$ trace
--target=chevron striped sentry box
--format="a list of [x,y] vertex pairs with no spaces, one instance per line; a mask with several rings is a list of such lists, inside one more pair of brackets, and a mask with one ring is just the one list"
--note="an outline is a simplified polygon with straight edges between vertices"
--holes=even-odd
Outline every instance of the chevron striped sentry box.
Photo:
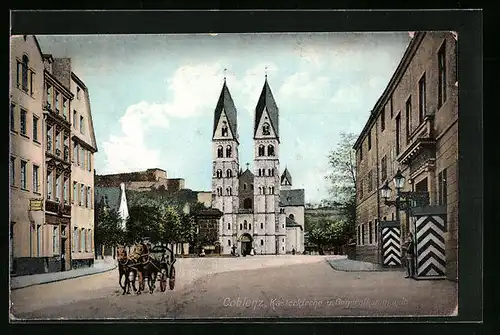
[[446,229],[446,209],[442,207],[425,207],[427,208],[415,209],[412,212],[412,219],[415,231],[416,245],[416,274],[415,279],[445,279],[446,269],[445,244],[444,234]]
[[382,260],[384,266],[401,266],[401,231],[399,223],[396,221],[381,221],[380,223],[382,246]]

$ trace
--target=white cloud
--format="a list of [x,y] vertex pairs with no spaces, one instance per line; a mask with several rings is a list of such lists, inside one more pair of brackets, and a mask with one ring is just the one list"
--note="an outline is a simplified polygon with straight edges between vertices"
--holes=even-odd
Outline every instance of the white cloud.
[[325,76],[314,76],[309,72],[298,72],[286,78],[279,90],[279,94],[283,99],[285,101],[292,97],[295,99],[299,99],[314,100],[326,97],[330,94],[330,78]]
[[[153,127],[168,128],[171,118],[183,118],[196,117],[208,113],[212,113],[219,97],[224,73],[224,69],[219,63],[213,64],[185,65],[178,68],[170,79],[166,80],[167,88],[167,98],[165,103],[153,103],[142,101],[128,107],[120,122],[122,135],[117,136],[111,135],[108,141],[103,143],[104,150],[106,157],[105,173],[142,169],[154,166],[159,166],[160,162],[159,150],[149,149],[144,140],[144,134]],[[277,72],[277,66],[271,63],[267,64],[262,63],[248,69],[240,78],[229,69],[225,72],[229,88],[233,96],[237,95],[240,100],[234,102],[239,110],[241,106],[252,113],[262,88],[264,71],[266,67],[269,75]]]

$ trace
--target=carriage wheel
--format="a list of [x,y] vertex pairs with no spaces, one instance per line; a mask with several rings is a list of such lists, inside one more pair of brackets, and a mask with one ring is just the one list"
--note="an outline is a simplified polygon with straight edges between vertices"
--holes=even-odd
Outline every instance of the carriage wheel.
[[175,267],[173,266],[172,265],[171,272],[169,280],[169,286],[170,290],[173,290],[175,286]]
[[166,290],[167,283],[167,278],[166,269],[162,269],[160,273],[160,279],[159,277],[160,285],[160,290],[161,292],[165,292]]

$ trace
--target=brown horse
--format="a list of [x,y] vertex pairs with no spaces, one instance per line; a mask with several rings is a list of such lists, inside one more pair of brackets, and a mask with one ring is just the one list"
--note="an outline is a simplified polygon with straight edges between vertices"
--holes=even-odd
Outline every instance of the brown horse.
[[[140,293],[137,289],[135,285],[135,281],[138,274],[138,269],[134,266],[136,262],[135,262],[128,257],[125,247],[121,246],[117,248],[117,256],[119,272],[119,285],[123,290],[123,294],[130,294],[130,286],[132,286],[134,292],[138,294]],[[134,275],[132,281],[130,279],[130,274]],[[125,277],[125,281],[122,285],[122,277]]]
[[155,284],[157,279],[158,274],[161,270],[161,266],[160,262],[151,257],[149,247],[145,243],[141,243],[136,246],[136,250],[133,252],[136,254],[136,258],[139,258],[139,263],[137,268],[139,273],[139,291],[144,290],[145,286],[145,278],[149,279],[148,280],[149,291],[152,295],[156,286]]

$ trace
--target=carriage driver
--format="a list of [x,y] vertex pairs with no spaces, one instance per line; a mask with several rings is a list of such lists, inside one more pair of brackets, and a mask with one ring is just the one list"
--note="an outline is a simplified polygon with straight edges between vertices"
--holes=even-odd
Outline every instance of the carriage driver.
[[143,255],[144,251],[144,249],[143,251],[144,245],[142,244],[136,244],[133,251],[130,255],[130,259],[134,261],[138,262]]

